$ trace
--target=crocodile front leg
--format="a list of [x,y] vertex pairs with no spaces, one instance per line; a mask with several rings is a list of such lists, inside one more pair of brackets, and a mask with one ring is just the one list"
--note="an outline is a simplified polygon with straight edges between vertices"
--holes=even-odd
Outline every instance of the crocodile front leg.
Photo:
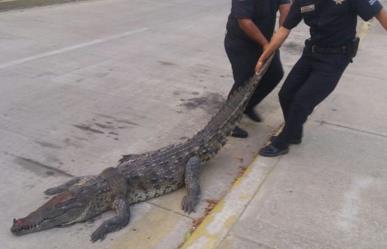
[[185,172],[185,183],[187,191],[187,195],[183,198],[182,203],[182,208],[185,212],[190,213],[196,210],[195,209],[195,208],[199,202],[200,198],[201,192],[199,181],[200,172],[202,163],[199,157],[195,156],[189,159],[186,165]]
[[93,242],[97,242],[95,241],[100,240],[102,241],[106,236],[106,234],[119,230],[124,227],[129,223],[130,219],[130,212],[129,205],[127,201],[124,197],[121,197],[116,199],[113,203],[113,210],[115,210],[116,214],[117,215],[111,218],[112,219],[107,220],[100,225],[100,226],[91,236],[91,241]]

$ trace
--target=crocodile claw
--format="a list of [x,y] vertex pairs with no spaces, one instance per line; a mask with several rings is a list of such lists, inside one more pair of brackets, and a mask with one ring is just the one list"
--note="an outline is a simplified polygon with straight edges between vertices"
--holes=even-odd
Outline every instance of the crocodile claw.
[[185,196],[184,197],[182,201],[182,207],[183,211],[189,214],[196,211],[195,210],[195,209],[199,201],[199,198],[192,196],[187,196],[189,195]]
[[106,226],[100,226],[97,230],[93,232],[90,239],[93,243],[99,240],[103,241],[105,238],[107,233],[109,233],[105,227]]

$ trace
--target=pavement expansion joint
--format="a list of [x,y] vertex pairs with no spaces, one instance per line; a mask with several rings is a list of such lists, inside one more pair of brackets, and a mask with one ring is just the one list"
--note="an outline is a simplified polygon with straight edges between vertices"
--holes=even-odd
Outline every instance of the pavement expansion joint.
[[341,124],[328,121],[322,120],[313,120],[320,125],[325,125],[332,126],[340,128],[349,130],[366,134],[380,137],[387,138],[387,134],[380,133],[372,131],[370,131],[353,127]]
[[0,69],[4,69],[21,64],[40,59],[56,55],[61,54],[75,50],[80,49],[91,46],[104,43],[122,38],[139,33],[144,32],[149,30],[149,28],[145,27],[146,28],[141,28],[132,30],[125,32],[93,40],[86,42],[73,45],[42,53],[30,56],[12,61],[0,64]]
[[148,204],[164,210],[170,212],[179,216],[183,216],[183,217],[193,220],[193,218],[188,215],[187,215],[184,213],[180,213],[176,211],[165,207],[152,202],[153,201],[149,201],[145,202],[148,203]]

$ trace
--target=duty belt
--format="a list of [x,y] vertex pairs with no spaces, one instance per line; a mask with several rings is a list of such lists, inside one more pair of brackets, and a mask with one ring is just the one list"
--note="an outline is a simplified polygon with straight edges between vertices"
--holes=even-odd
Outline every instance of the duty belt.
[[320,47],[316,45],[308,45],[310,46],[306,46],[306,51],[314,53],[323,54],[347,54],[348,52],[348,48],[347,46],[335,47],[330,47],[332,48],[326,47]]

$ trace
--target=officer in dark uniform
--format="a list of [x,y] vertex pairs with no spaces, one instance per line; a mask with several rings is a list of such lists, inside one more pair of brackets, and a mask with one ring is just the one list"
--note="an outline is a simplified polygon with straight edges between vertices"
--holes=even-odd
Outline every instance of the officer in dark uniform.
[[270,144],[261,149],[260,154],[264,156],[276,156],[287,153],[289,144],[300,144],[302,138],[303,124],[316,106],[322,101],[333,91],[345,69],[356,53],[359,39],[355,38],[356,32],[357,18],[358,14],[364,21],[376,17],[382,26],[387,30],[387,14],[378,0],[295,0],[283,25],[274,36],[257,63],[256,69],[258,73],[267,57],[280,47],[290,32],[302,19],[310,28],[310,37],[305,43],[305,47],[302,55],[289,74],[279,94],[279,98],[285,121],[284,128],[278,136],[273,136]]
[[[255,72],[255,68],[258,58],[262,53],[264,47],[268,45],[273,33],[276,21],[276,14],[279,9],[280,15],[280,24],[281,26],[290,8],[290,0],[232,0],[232,7],[227,24],[227,33],[225,37],[225,49],[232,66],[234,80],[234,84],[230,92],[230,94],[249,79]],[[246,109],[245,114],[254,121],[258,122],[262,121],[258,114],[254,112],[254,107],[264,99],[275,87],[280,81],[284,74],[280,59],[279,53],[277,52],[272,62],[253,95]],[[244,138],[248,136],[247,132],[237,127],[232,134],[235,137]]]

